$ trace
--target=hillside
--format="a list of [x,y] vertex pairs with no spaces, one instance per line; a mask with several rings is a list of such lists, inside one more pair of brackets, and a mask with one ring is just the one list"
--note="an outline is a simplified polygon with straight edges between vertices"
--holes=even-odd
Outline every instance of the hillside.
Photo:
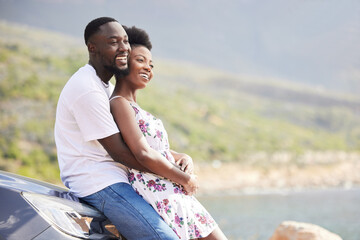
[[[355,152],[360,150],[360,98],[349,95],[341,96],[333,93],[315,90],[311,86],[290,84],[278,79],[256,79],[246,76],[235,75],[197,65],[165,59],[157,59],[155,55],[155,76],[153,82],[139,95],[139,104],[162,119],[168,130],[173,149],[189,153],[199,163],[211,163],[215,161],[244,164],[253,164],[263,167],[279,163],[278,159],[272,158],[279,153],[287,153],[286,161],[301,165],[303,156],[309,152]],[[74,71],[87,62],[87,52],[81,40],[60,34],[0,21],[0,169],[14,172],[55,182],[59,182],[56,154],[53,133],[56,103],[62,87]]]

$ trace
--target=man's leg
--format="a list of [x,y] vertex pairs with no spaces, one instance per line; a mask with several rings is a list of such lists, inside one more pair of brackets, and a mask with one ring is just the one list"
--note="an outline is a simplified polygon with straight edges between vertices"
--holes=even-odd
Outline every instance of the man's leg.
[[89,196],[81,199],[100,210],[116,227],[121,234],[128,240],[148,240],[153,239],[172,240],[179,239],[173,231],[162,219],[159,215],[142,197],[138,195],[130,185],[126,183],[117,183]]

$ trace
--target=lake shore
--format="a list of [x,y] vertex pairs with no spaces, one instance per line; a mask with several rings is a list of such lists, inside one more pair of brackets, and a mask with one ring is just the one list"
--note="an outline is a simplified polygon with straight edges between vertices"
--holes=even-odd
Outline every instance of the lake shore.
[[252,162],[244,163],[222,163],[218,161],[206,164],[205,163],[195,164],[195,170],[199,180],[200,186],[198,194],[201,195],[236,194],[249,194],[290,191],[299,191],[307,189],[321,189],[336,188],[349,189],[360,186],[360,154],[356,153],[342,155],[334,159],[334,155],[330,158],[322,154],[321,157],[313,158],[312,159],[296,163],[282,162],[262,164]]

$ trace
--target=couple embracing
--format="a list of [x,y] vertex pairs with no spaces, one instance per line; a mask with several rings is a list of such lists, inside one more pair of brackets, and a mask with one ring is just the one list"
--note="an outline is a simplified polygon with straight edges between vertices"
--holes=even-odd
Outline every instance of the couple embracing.
[[[170,149],[167,133],[161,121],[141,108],[137,103],[136,98],[138,90],[145,88],[153,76],[153,65],[151,51],[152,45],[146,32],[135,27],[129,28],[123,26],[113,18],[103,17],[92,20],[85,28],[84,36],[89,54],[89,62],[71,77],[61,92],[57,107],[55,127],[55,138],[62,181],[77,197],[98,209],[113,223],[121,234],[128,239],[226,239],[214,220],[193,195],[199,186],[193,171],[192,158],[185,154],[176,152]],[[116,86],[112,85],[109,81],[115,74]]]

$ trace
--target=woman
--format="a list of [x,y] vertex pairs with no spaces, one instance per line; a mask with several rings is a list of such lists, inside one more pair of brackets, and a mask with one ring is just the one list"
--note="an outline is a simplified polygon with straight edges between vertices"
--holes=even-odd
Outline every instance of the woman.
[[[149,113],[140,108],[136,101],[137,90],[145,88],[153,76],[152,67],[153,69],[152,56],[150,51],[152,47],[147,34],[142,30],[134,27],[130,28],[125,27],[132,49],[129,60],[129,72],[127,76],[116,77],[116,85],[110,103],[112,113],[126,144],[139,162],[155,174],[141,172],[134,169],[129,169],[129,180],[134,189],[146,200],[150,203],[181,239],[227,239],[208,212],[204,208],[192,195],[197,190],[197,182],[195,177],[192,173],[191,164],[185,163],[192,160],[189,156],[170,150],[167,135],[161,121]],[[178,161],[184,162],[183,171],[174,164]]]

